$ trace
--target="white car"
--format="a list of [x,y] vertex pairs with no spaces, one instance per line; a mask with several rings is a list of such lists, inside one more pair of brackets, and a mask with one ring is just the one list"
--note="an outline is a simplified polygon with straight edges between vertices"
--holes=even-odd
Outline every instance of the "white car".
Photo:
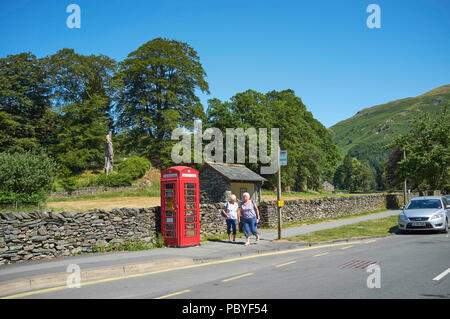
[[450,210],[450,204],[445,197],[435,196],[428,196],[424,197],[417,197],[410,200],[406,207],[404,207],[398,218],[398,226],[401,232],[421,230],[442,231],[440,232],[448,233]]

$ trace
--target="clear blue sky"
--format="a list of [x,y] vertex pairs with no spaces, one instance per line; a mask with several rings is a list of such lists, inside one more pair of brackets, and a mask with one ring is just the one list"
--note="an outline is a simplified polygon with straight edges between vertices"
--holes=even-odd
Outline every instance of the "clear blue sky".
[[[120,61],[144,43],[156,37],[163,37],[188,42],[197,50],[208,76],[211,95],[200,95],[204,106],[209,98],[216,97],[223,100],[248,89],[264,92],[292,88],[318,120],[328,127],[355,114],[360,109],[400,98],[418,95],[441,85],[450,83],[450,0],[384,1],[377,0],[293,1],[241,1],[190,0],[186,1],[164,0],[49,0],[43,1],[21,0],[0,0],[0,57],[25,51],[29,51],[40,57],[51,54],[64,47],[73,48],[81,54],[104,54]],[[81,29],[69,29],[66,25],[66,7],[73,2],[81,7]],[[367,7],[371,2],[381,6],[381,29],[370,29],[366,27]]]

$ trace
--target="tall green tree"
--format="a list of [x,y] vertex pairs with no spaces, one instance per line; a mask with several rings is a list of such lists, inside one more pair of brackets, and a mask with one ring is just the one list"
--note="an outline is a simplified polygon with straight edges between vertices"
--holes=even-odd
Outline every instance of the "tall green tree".
[[420,190],[431,189],[449,189],[450,185],[450,114],[447,106],[440,115],[433,119],[427,112],[420,118],[416,118],[411,125],[411,128],[409,132],[396,138],[396,139],[388,146],[401,152],[406,151],[406,157],[397,162],[397,168],[394,173],[398,179],[402,179],[407,178],[412,184],[412,188],[416,188]]
[[50,90],[47,72],[43,66],[42,61],[30,53],[20,53],[22,54],[9,55],[5,58],[0,58],[0,151],[15,152],[23,152],[29,150],[38,150],[41,146],[41,142],[47,139],[47,127],[46,119],[51,108],[50,98]]
[[[273,91],[264,94],[251,90],[234,95],[229,101],[222,102],[217,99],[211,99],[207,110],[208,126],[220,128],[224,135],[226,128],[267,128],[269,133],[271,128],[279,128],[280,138],[280,148],[288,150],[288,166],[282,168],[282,185],[285,189],[294,188],[299,190],[319,188],[321,180],[330,179],[339,155],[337,149],[329,136],[325,127],[313,117],[311,113],[307,111],[305,106],[299,97],[295,96],[295,92],[291,90]],[[246,163],[249,167],[259,173],[261,163],[251,164]],[[267,176],[270,186],[274,187],[276,183],[276,176]],[[246,145],[246,155],[248,155],[248,139]]]
[[374,190],[376,187],[375,177],[372,172],[370,168],[366,165],[358,161],[358,159],[353,157],[348,153],[345,157],[342,164],[337,168],[334,177],[334,183],[338,188],[347,190],[352,191],[365,191]]
[[66,175],[79,172],[86,169],[97,168],[101,168],[104,162],[105,136],[110,123],[109,119],[103,112],[104,108],[107,103],[106,99],[100,95],[94,94],[91,98],[78,104],[74,103],[64,106],[60,121],[61,125],[57,135],[58,143],[54,149],[58,160],[62,165],[63,171]]
[[188,43],[160,38],[156,38],[146,43],[128,55],[127,59],[120,63],[120,68],[116,78],[121,87],[120,97],[117,104],[118,122],[119,129],[128,134],[125,142],[128,150],[134,149],[151,160],[154,166],[162,168],[169,165],[172,142],[170,140],[172,130],[178,127],[192,128],[194,119],[205,119],[203,108],[197,95],[196,90],[209,93],[209,87],[205,79],[206,75],[197,53]]
[[116,90],[113,79],[118,66],[114,60],[102,55],[91,55],[87,56],[78,54],[72,49],[63,49],[46,59],[46,66],[51,77],[52,85],[52,100],[54,107],[58,114],[56,129],[56,142],[51,150],[61,164],[65,174],[75,173],[90,168],[99,168],[103,165],[105,142],[105,136],[113,123],[111,111]]

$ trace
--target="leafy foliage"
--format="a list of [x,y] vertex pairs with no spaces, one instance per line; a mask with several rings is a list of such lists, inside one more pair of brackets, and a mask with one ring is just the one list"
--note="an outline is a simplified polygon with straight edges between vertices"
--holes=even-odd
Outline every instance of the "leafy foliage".
[[[223,132],[228,128],[240,127],[246,129],[250,127],[261,128],[280,128],[280,148],[288,150],[289,161],[287,166],[282,168],[282,185],[286,188],[295,188],[299,190],[312,189],[318,189],[321,181],[325,179],[330,179],[339,156],[336,148],[328,134],[326,128],[318,121],[314,119],[311,113],[307,111],[305,106],[292,90],[274,91],[264,94],[250,90],[232,96],[230,101],[222,102],[217,99],[210,100],[207,112],[208,126],[218,128]],[[276,176],[268,176],[270,186],[274,186],[276,182]],[[258,172],[261,163],[248,166]],[[246,143],[246,155],[248,159],[248,143]]]
[[394,154],[398,154],[400,150],[406,152],[406,158],[400,159],[399,156],[393,157],[391,162],[387,164],[391,167],[390,173],[399,179],[407,178],[412,183],[412,187],[422,190],[429,189],[443,189],[448,190],[450,187],[450,118],[450,114],[446,107],[441,114],[435,119],[427,114],[420,118],[416,118],[412,124],[409,132],[396,138],[389,146],[394,149]]
[[117,171],[109,174],[102,174],[97,177],[93,182],[92,180],[92,185],[101,186],[113,187],[126,186],[131,186],[133,181],[143,176],[151,166],[149,160],[137,156],[133,156],[117,165]]
[[105,136],[112,125],[111,110],[115,88],[113,84],[113,76],[116,70],[116,61],[102,55],[97,56],[93,55],[86,56],[75,53],[73,49],[62,49],[55,54],[45,59],[45,63],[52,82],[52,102],[56,106],[59,115],[57,119],[58,123],[56,131],[56,142],[51,149],[63,167],[65,174],[76,173],[89,168],[97,168],[103,163],[105,142]]
[[62,124],[59,129],[57,136],[59,143],[54,147],[54,151],[57,155],[57,158],[67,173],[76,173],[86,169],[99,167],[103,163],[105,143],[105,136],[108,129],[109,122],[103,111],[104,106],[106,102],[104,97],[95,94],[92,98],[79,104],[75,103],[67,105],[63,108],[64,113],[61,117]]
[[0,153],[0,204],[30,204],[41,203],[46,200],[46,191],[50,190],[52,184],[57,174],[57,165],[55,161],[42,153],[35,154],[30,152],[12,154],[6,153]]
[[135,51],[130,53],[125,61],[121,62],[119,71],[116,77],[117,83],[121,86],[120,95],[117,105],[117,111],[119,115],[118,127],[127,133],[125,142],[127,150],[134,150],[150,159],[155,166],[160,167],[167,166],[170,162],[170,150],[173,143],[170,140],[172,130],[178,127],[193,127],[193,119],[204,118],[203,107],[195,93],[196,89],[209,93],[207,83],[205,79],[206,74],[200,62],[196,51],[187,43],[171,40],[157,38],[146,43]]
[[65,189],[63,190],[72,191],[78,188],[79,186],[78,180],[74,177],[72,176],[70,177],[66,177],[59,180],[59,184]]
[[347,154],[344,159],[342,164],[337,168],[334,177],[334,185],[341,189],[352,191],[367,191],[373,189],[375,186],[375,181],[374,176],[371,172],[369,167],[363,164],[356,159]]
[[50,90],[48,83],[48,75],[43,66],[42,61],[38,59],[33,55],[29,53],[23,53],[15,55],[9,55],[5,58],[0,58],[0,152],[22,152],[40,149],[41,144],[45,144],[47,137],[47,130],[46,117],[51,105],[49,100]]
[[118,173],[111,173],[109,174],[103,174],[99,175],[95,181],[94,180],[93,185],[100,186],[113,187],[128,186],[132,185],[133,179],[130,175]]
[[147,172],[151,165],[149,161],[145,158],[136,156],[132,156],[134,157],[129,158],[122,162],[117,166],[117,168],[120,174],[128,175],[129,176],[133,179],[141,178]]

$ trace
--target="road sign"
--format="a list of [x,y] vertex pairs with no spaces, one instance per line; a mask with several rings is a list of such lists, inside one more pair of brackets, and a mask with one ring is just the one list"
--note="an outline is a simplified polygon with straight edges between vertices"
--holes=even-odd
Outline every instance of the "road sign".
[[287,150],[280,150],[280,166],[287,166]]

